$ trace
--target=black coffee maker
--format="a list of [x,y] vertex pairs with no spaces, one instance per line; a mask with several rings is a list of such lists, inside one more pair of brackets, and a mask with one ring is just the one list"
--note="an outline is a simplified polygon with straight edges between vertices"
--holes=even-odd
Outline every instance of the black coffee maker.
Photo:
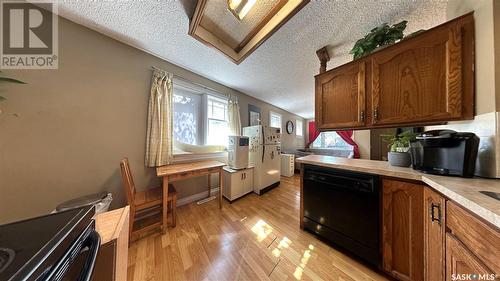
[[421,133],[410,144],[411,150],[412,165],[414,169],[425,173],[450,176],[471,177],[474,175],[475,166],[479,144],[479,139],[474,133],[462,132],[458,132],[451,130],[434,130]]

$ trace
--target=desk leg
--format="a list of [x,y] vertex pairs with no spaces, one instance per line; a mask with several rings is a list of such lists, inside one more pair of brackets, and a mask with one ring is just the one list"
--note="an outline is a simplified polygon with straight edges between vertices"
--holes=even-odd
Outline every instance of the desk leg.
[[222,169],[223,168],[219,169],[219,207],[221,210],[222,206],[222,202],[223,186],[223,178]]
[[208,193],[207,198],[210,197],[211,193],[211,175],[210,173],[207,175],[208,181],[207,180],[208,186]]
[[163,219],[162,228],[162,232],[165,234],[167,230],[167,221],[168,215],[167,217],[168,209],[168,177],[164,176],[163,179],[163,208],[162,215]]

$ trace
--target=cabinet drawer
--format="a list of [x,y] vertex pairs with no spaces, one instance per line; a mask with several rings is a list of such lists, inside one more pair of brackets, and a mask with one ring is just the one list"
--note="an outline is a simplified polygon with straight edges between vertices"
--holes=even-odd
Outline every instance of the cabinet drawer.
[[[493,273],[472,253],[459,241],[447,232],[446,237],[446,275],[447,275],[445,280],[454,280],[453,276],[462,275],[483,274],[488,276]],[[485,279],[488,280],[494,280],[492,279]]]
[[446,218],[446,226],[451,230],[452,234],[456,237],[476,256],[487,266],[497,273],[500,273],[500,230],[486,224],[451,201],[447,201]]

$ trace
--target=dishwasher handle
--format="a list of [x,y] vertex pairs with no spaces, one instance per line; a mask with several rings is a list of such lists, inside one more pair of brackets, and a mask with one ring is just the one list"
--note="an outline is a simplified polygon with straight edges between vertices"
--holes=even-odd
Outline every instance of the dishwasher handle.
[[373,178],[359,178],[351,176],[335,174],[336,175],[314,172],[309,172],[304,175],[304,180],[309,180],[314,182],[318,182],[332,187],[333,188],[340,188],[347,189],[355,191],[372,193],[376,191]]

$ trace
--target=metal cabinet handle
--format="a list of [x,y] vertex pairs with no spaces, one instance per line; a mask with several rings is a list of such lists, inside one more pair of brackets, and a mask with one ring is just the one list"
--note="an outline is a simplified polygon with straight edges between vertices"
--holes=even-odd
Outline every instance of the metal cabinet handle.
[[361,121],[365,121],[365,112],[363,109],[360,113],[360,117]]
[[380,108],[376,107],[373,112],[373,117],[375,121],[377,121],[379,117],[379,109]]
[[[441,210],[441,206],[442,205],[438,204],[431,203],[429,213],[430,211],[431,222],[437,221],[440,226],[441,224],[441,216],[442,218]],[[437,216],[436,218],[436,213],[435,211],[437,208]]]

